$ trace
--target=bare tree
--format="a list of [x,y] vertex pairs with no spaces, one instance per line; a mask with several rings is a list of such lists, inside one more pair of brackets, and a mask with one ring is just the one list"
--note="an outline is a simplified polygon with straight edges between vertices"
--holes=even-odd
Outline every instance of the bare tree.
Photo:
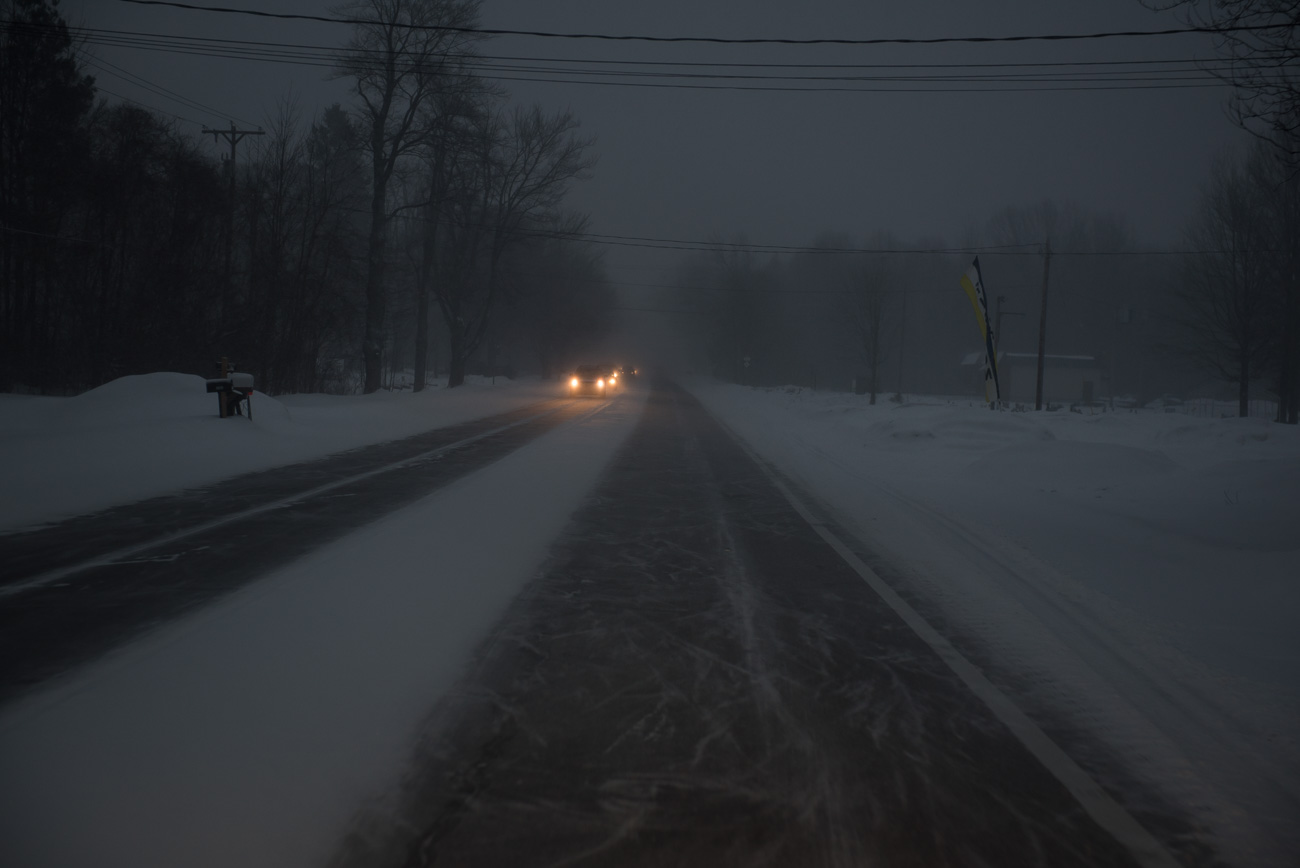
[[1272,339],[1269,361],[1275,372],[1274,388],[1278,396],[1277,422],[1300,424],[1300,172],[1292,171],[1281,154],[1271,148],[1258,147],[1247,164],[1250,181],[1262,198],[1265,211],[1263,230],[1267,237],[1269,270],[1269,281],[1267,325]]
[[1228,65],[1215,64],[1211,71],[1234,88],[1227,110],[1238,125],[1266,143],[1278,159],[1277,167],[1263,167],[1259,155],[1252,159],[1253,173],[1269,175],[1262,188],[1273,217],[1275,265],[1273,293],[1277,302],[1271,318],[1274,334],[1273,359],[1276,363],[1279,421],[1300,422],[1300,321],[1300,227],[1297,223],[1297,180],[1300,176],[1300,0],[1141,0],[1152,9],[1182,8],[1189,23],[1215,28],[1218,52]]
[[455,211],[451,199],[453,195],[465,196],[469,186],[464,183],[464,173],[473,161],[468,157],[477,139],[476,131],[490,112],[489,100],[500,95],[493,89],[485,87],[475,92],[440,93],[434,105],[435,119],[431,126],[433,133],[422,153],[423,165],[419,183],[423,199],[418,205],[420,216],[416,222],[417,254],[414,268],[416,304],[414,353],[415,392],[425,388],[430,346],[430,303],[434,281],[438,279],[438,266],[441,221]]
[[716,376],[729,378],[734,383],[749,385],[764,379],[770,368],[778,312],[774,307],[773,262],[760,262],[743,235],[731,241],[712,240],[713,249],[697,259],[689,270],[694,273],[687,278],[696,287],[683,294],[682,305],[700,310],[703,315],[701,337]]
[[885,263],[878,260],[870,260],[853,281],[841,307],[840,312],[852,338],[856,353],[867,369],[867,388],[872,406],[876,403],[879,386],[879,370],[888,347],[891,312],[889,294],[890,274]]
[[1029,247],[1040,244],[1049,236],[1056,251],[1076,253],[1111,252],[1133,249],[1133,234],[1121,216],[1111,213],[1087,211],[1071,201],[1060,204],[1053,200],[1047,199],[1026,207],[1007,206],[996,213],[988,220],[986,234],[992,244]]
[[1214,73],[1235,87],[1228,109],[1238,125],[1267,141],[1279,150],[1292,172],[1300,171],[1300,63],[1300,2],[1294,0],[1142,0],[1150,8],[1164,10],[1182,6],[1190,24],[1218,29],[1216,40],[1220,54],[1230,61],[1226,71],[1217,63],[1213,68]]
[[1181,338],[1178,348],[1187,356],[1238,386],[1239,415],[1247,416],[1251,382],[1257,376],[1270,348],[1271,333],[1268,327],[1270,267],[1269,238],[1264,197],[1251,179],[1248,168],[1235,161],[1222,159],[1217,162],[1202,196],[1200,207],[1186,233],[1194,253],[1188,257],[1176,295],[1180,307],[1173,318]]
[[609,331],[614,315],[615,295],[599,257],[581,243],[548,239],[521,247],[507,259],[507,266],[513,279],[521,284],[518,301],[508,309],[508,335],[530,349],[544,378],[548,379],[557,374],[563,366],[576,364],[582,355],[594,349],[594,344]]
[[468,361],[484,342],[493,309],[503,288],[499,266],[508,249],[534,236],[571,237],[581,233],[586,218],[561,213],[560,206],[572,182],[585,176],[595,161],[589,150],[594,140],[578,136],[578,122],[568,111],[548,116],[536,107],[484,118],[466,149],[460,155],[461,163],[444,200],[443,218],[435,222],[444,238],[438,279],[432,289],[448,327],[449,361],[449,388],[463,384]]
[[356,25],[351,42],[338,59],[339,74],[353,77],[365,129],[365,144],[371,167],[370,225],[367,250],[365,327],[362,349],[365,372],[365,393],[380,389],[385,307],[384,265],[387,228],[392,216],[388,203],[389,187],[400,164],[428,142],[432,114],[425,109],[438,93],[474,86],[464,64],[479,37],[465,31],[478,23],[479,0],[355,0],[338,8],[337,12],[365,22]]
[[243,180],[244,219],[249,251],[249,291],[239,313],[244,325],[231,340],[241,364],[256,368],[261,387],[279,392],[310,390],[319,382],[320,353],[327,343],[338,344],[347,329],[341,327],[352,275],[346,264],[358,251],[351,213],[363,203],[355,131],[342,109],[335,105],[303,132],[293,98],[287,96],[267,125],[269,135],[256,143]]

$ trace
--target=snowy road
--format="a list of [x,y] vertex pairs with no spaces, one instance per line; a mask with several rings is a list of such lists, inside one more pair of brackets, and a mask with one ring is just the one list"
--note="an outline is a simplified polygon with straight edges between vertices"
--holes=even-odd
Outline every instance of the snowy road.
[[496,460],[555,427],[592,410],[584,401],[556,400],[313,461],[241,476],[215,485],[79,517],[33,531],[0,536],[0,562],[6,564],[0,586],[0,704],[135,635],[238,588],[281,565]]
[[1296,866],[1300,845],[1300,749],[1300,648],[1295,627],[1300,611],[1296,568],[1300,442],[1293,427],[1239,419],[1192,420],[1169,414],[1000,414],[936,398],[870,407],[852,396],[738,388],[697,382],[702,400],[757,451],[810,492],[845,529],[857,552],[1004,690],[1105,787],[1188,862],[1250,866]]
[[[314,542],[315,549],[214,600],[194,606],[103,654],[25,691],[0,709],[0,865],[32,868],[186,866],[190,868],[322,866],[359,805],[390,788],[399,776],[418,722],[463,670],[470,653],[531,576],[640,413],[638,394],[602,401],[574,401],[566,421],[491,460],[469,462],[457,478],[428,491],[427,483],[452,456],[371,479],[402,492],[400,479],[422,477],[426,495],[366,525],[352,504],[337,507],[354,518]],[[117,612],[131,609],[132,595],[119,596]],[[24,610],[35,619],[46,615],[33,603]]]
[[[1106,775],[1104,791],[1069,755],[1089,746],[1069,740],[1070,726],[1033,721],[929,625],[872,570],[890,567],[794,483],[752,456],[687,393],[663,383],[602,402],[555,402],[282,471],[213,486],[203,495],[160,499],[69,524],[64,547],[54,529],[0,539],[23,570],[0,589],[0,658],[8,703],[0,709],[0,863],[31,866],[610,865],[1221,865],[1180,805],[1147,797],[1137,776]],[[908,513],[916,534],[943,530],[941,517]]]
[[514,603],[467,675],[436,707],[398,795],[358,819],[334,866],[421,865],[1088,865],[1171,864],[1168,854],[1140,831],[1121,846],[1133,822],[1112,804],[1083,806],[1065,784],[1070,774],[1043,761],[932,647],[800,515],[765,471],[685,393],[664,387],[653,392],[637,429],[554,550],[547,571]]

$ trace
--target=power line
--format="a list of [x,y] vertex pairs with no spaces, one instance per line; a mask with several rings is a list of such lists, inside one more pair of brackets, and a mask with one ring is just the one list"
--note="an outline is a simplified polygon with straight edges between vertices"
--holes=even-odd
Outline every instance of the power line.
[[[899,37],[856,39],[839,37],[802,39],[778,37],[741,38],[733,37],[669,36],[560,32],[392,23],[394,27],[423,31],[460,33],[481,36],[517,36],[573,40],[634,41],[658,43],[673,43],[809,45],[923,45],[957,43],[999,43],[1037,41],[1069,41],[1123,38],[1155,37],[1190,34],[1222,34],[1276,29],[1276,25],[1189,26],[1154,30],[1109,31],[1081,34],[1044,34],[997,36],[962,36],[911,38]],[[242,15],[285,20],[300,20],[349,25],[377,23],[366,19],[275,12],[184,3],[173,0],[118,0],[135,5],[168,7],[191,11]]]
[[887,87],[785,86],[739,85],[677,84],[654,82],[625,82],[498,75],[488,75],[483,78],[498,81],[518,81],[575,85],[671,89],[804,93],[927,93],[936,94],[1005,93],[1191,89],[1232,87],[1230,83],[1216,80],[1197,83],[1139,84],[1085,85],[1074,86],[1050,85],[1031,87],[915,87],[899,86]]
[[669,314],[684,314],[699,315],[708,312],[694,309],[670,309],[648,308],[626,307],[608,307],[603,310],[610,311],[623,311],[646,312]]
[[[151,82],[101,58],[87,57],[83,60],[91,67],[131,85],[142,88],[155,95],[192,109],[196,109],[247,123],[253,124],[231,114],[224,113],[203,103]],[[110,93],[97,85],[97,89],[106,93]],[[153,109],[162,113],[161,109]],[[119,70],[120,74],[112,70]]]
[[[969,63],[950,62],[932,63],[820,63],[642,60],[603,58],[544,57],[481,54],[471,55],[459,55],[449,54],[448,57],[470,60],[555,63],[582,63],[612,65],[730,68],[817,69],[919,69],[923,68],[952,69],[962,68],[1079,67],[1167,64],[1197,65],[1205,63],[1204,58],[1152,58],[1125,60],[983,62]],[[1261,53],[1258,57],[1285,62],[1289,56],[1282,53],[1267,54]],[[325,47],[286,43],[281,45],[303,48],[321,48]],[[279,43],[248,43],[259,45],[276,45]]]
[[[614,287],[625,289],[650,289],[674,291],[725,292],[736,292],[733,288],[721,286],[705,286],[682,284],[652,284],[610,279],[607,282]],[[854,294],[860,292],[861,288],[839,289],[790,289],[750,287],[743,290],[748,293],[807,295],[835,295]],[[912,287],[907,289],[885,290],[886,293],[895,292],[908,294],[947,293],[952,292],[951,288],[932,289]],[[1024,284],[999,284],[999,290],[1036,289],[1038,285]],[[517,274],[533,275],[527,272],[510,272]]]
[[96,90],[101,93],[107,94],[143,109],[176,118],[175,119],[202,126],[201,122],[139,101],[135,99],[122,95],[96,84]]
[[[537,239],[636,248],[673,250],[689,252],[726,252],[763,254],[898,255],[928,255],[1041,256],[1042,241],[995,245],[961,246],[921,248],[899,247],[881,247],[871,248],[791,245],[642,236],[587,232],[557,232],[540,229],[514,229],[520,235]],[[1131,249],[1100,251],[1054,251],[1054,256],[1181,256],[1198,254],[1215,255],[1225,252],[1210,250]],[[478,223],[432,218],[408,211],[399,215],[391,215],[393,220],[464,229],[495,230],[499,224]],[[361,214],[369,214],[371,210],[358,206],[340,206],[341,210]],[[1251,252],[1260,253],[1281,252],[1261,249]],[[290,197],[287,201],[306,204]]]
[[[926,255],[1041,256],[1041,241],[1002,245],[922,248],[891,247],[857,248],[748,243],[591,233],[559,233],[542,230],[520,229],[519,234],[535,238],[611,246],[674,250],[689,252],[727,252],[769,254],[894,255]],[[1054,251],[1053,256],[1180,256],[1201,254],[1216,255],[1225,251],[1143,249],[1101,251]],[[407,214],[399,219],[433,225],[485,229],[496,228],[491,224],[466,224],[455,221],[433,219],[413,214]],[[360,213],[370,212],[358,207],[346,209]],[[1259,250],[1255,253],[1272,253],[1280,251]]]
[[1137,81],[1178,80],[1210,77],[1207,73],[1213,70],[1230,71],[1227,66],[1155,69],[1143,69],[1044,71],[1027,72],[1023,71],[1005,72],[982,71],[962,74],[944,71],[925,74],[877,73],[852,75],[804,74],[771,74],[743,72],[714,72],[604,69],[558,66],[508,64],[497,62],[485,62],[476,65],[481,69],[502,72],[585,75],[599,74],[613,78],[637,77],[679,79],[821,81],[851,82],[862,81],[928,81],[945,82],[968,81],[1104,81],[1127,80]]
[[[586,85],[711,90],[743,90],[784,92],[957,93],[1162,89],[1230,86],[1221,75],[1232,70],[1221,62],[1202,63],[1193,59],[986,64],[729,64],[622,61],[550,58],[523,61],[542,65],[522,65],[507,57],[456,55],[467,67],[492,80]],[[384,61],[382,53],[306,45],[166,36],[128,31],[84,30],[79,35],[90,44],[202,56],[336,68],[343,57],[354,64]],[[979,70],[979,73],[841,75],[743,74],[697,70],[737,68],[879,70]],[[825,82],[856,84],[870,83],[877,86],[828,86]],[[615,69],[588,68],[593,65],[619,65]],[[767,81],[788,82],[780,86],[760,84]],[[713,83],[691,84],[682,80]]]
[[[487,62],[576,63],[620,66],[801,69],[956,69],[960,68],[1079,67],[1166,64],[1192,65],[1197,69],[1207,62],[1202,58],[1142,58],[1127,60],[985,62],[969,63],[795,63],[647,60],[499,55],[448,52],[446,58],[469,62],[482,61]],[[77,35],[101,40],[118,39],[124,47],[165,47],[169,44],[203,46],[217,48],[226,47],[233,52],[243,50],[293,57],[317,58],[332,63],[342,54],[363,58],[373,54],[376,63],[387,58],[384,51],[314,44],[239,40],[93,28],[78,28]],[[1259,59],[1278,61],[1281,66],[1292,58],[1284,52],[1260,53]],[[9,20],[4,23],[36,31],[51,30],[52,26]]]
[[[864,252],[885,253],[917,252],[907,248],[878,248],[872,249],[818,246],[781,245],[760,243],[752,244],[743,242],[703,241],[692,239],[653,238],[632,236],[592,233],[582,233],[583,237],[594,240],[647,241],[674,244],[702,244],[711,245],[710,249],[727,250],[735,250],[745,252],[812,252],[835,253],[860,253]],[[952,248],[934,248],[925,252],[946,253],[987,253],[1032,246],[1031,244],[1010,244],[985,246]]]
[[[830,255],[925,255],[1042,256],[1039,242],[997,245],[918,248],[892,247],[862,248],[749,243],[597,233],[560,233],[543,230],[520,229],[518,234],[536,239],[607,246],[670,250],[679,252],[740,253],[779,255],[809,254]],[[1165,256],[1220,255],[1225,251],[1206,250],[1132,249],[1101,251],[1055,251],[1056,256]],[[399,220],[434,225],[491,230],[496,227],[491,224],[467,224],[457,221],[433,219],[413,214],[405,214]],[[339,206],[342,211],[367,215],[370,210],[357,206]],[[92,244],[103,243],[52,235],[46,237]],[[0,227],[7,231],[36,235],[44,235],[11,227]],[[1279,251],[1259,250],[1253,252],[1265,254]],[[288,201],[307,204],[289,197]]]
[[[664,249],[691,252],[746,252],[750,253],[892,255],[967,255],[978,252],[982,256],[1043,256],[1038,242],[990,247],[908,248],[847,248],[801,247],[790,245],[740,245],[700,240],[680,243],[695,246],[672,246],[650,242],[672,240],[646,238],[643,243],[608,239],[633,238],[637,236],[610,236],[595,234],[568,235],[525,230],[521,234],[561,241],[596,244]],[[1052,251],[1053,256],[1095,257],[1140,256],[1209,256],[1225,255],[1232,251],[1199,249],[1187,250],[1155,249],[1135,249],[1129,250],[1071,251]],[[121,244],[35,231],[0,225],[0,231],[44,238],[64,242],[120,248]],[[1283,254],[1284,250],[1257,249],[1244,252],[1258,254]],[[370,213],[364,208],[347,208],[342,210]],[[611,284],[618,285],[626,282],[614,280]],[[1010,248],[1035,248],[1029,250]],[[678,287],[664,286],[673,290]]]

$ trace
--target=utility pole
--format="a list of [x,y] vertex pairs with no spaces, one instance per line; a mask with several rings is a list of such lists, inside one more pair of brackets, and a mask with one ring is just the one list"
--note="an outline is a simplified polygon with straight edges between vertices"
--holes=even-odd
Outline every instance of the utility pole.
[[1043,400],[1045,350],[1045,333],[1047,317],[1047,303],[1049,282],[1050,254],[1050,236],[1045,239],[1043,274],[1039,330],[1035,410],[1042,410]]
[[236,149],[238,142],[247,135],[264,135],[264,130],[237,130],[232,120],[229,130],[203,128],[201,133],[214,135],[214,141],[224,137],[229,143],[231,149],[227,166],[229,175],[229,195],[226,225],[226,243],[224,273],[224,284],[220,314],[223,324],[228,311],[232,289],[232,275],[233,223],[235,204],[236,176]]
[[[1026,316],[1024,312],[1004,311],[1002,306],[1007,297],[1002,295],[996,297],[996,307],[994,333],[994,342],[995,352],[1004,353],[1003,334],[1001,324],[1004,315],[1015,316]],[[1011,385],[1008,381],[1006,372],[1000,371],[1000,377],[1002,381],[1004,394],[1009,394]],[[1011,402],[1009,396],[1005,403]]]
[[903,374],[905,354],[906,321],[907,305],[907,288],[905,284],[902,291],[902,308],[900,328],[899,351],[899,362],[898,379],[896,391],[898,401],[901,406],[903,391]]

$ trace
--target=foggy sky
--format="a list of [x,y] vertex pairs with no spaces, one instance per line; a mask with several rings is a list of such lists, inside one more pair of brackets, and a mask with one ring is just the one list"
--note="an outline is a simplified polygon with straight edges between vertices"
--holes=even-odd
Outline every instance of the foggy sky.
[[[944,236],[950,243],[1005,205],[1025,205],[1048,197],[1124,214],[1142,241],[1174,243],[1215,153],[1246,140],[1223,113],[1227,89],[944,94],[788,93],[612,87],[508,81],[515,101],[572,110],[598,141],[599,166],[571,197],[571,206],[590,213],[594,233],[674,238],[745,237],[752,242],[801,245],[828,229],[859,237],[884,229],[904,238]],[[484,0],[484,27],[665,35],[820,37],[1000,35],[1172,27],[1180,22],[1170,13],[1152,13],[1134,0],[1095,0],[1086,4],[1014,0],[993,3],[923,2],[866,5],[858,0],[661,0],[649,5],[594,0]],[[780,63],[929,63],[1213,57],[1208,37],[1178,36],[1065,43],[867,47],[676,45],[500,38],[483,45],[483,53],[497,55]],[[292,87],[307,118],[333,100],[347,100],[346,82],[323,81],[324,69],[96,47],[96,56],[206,104],[213,114],[180,105],[94,68],[101,87],[188,118],[181,129],[237,121],[266,124],[277,103]],[[348,34],[345,26],[132,6],[111,0],[64,0],[65,17],[91,27],[314,44],[340,44]],[[616,280],[664,280],[676,253],[615,248],[608,255]],[[307,0],[260,0],[257,9],[315,14],[328,12],[329,4]]]

